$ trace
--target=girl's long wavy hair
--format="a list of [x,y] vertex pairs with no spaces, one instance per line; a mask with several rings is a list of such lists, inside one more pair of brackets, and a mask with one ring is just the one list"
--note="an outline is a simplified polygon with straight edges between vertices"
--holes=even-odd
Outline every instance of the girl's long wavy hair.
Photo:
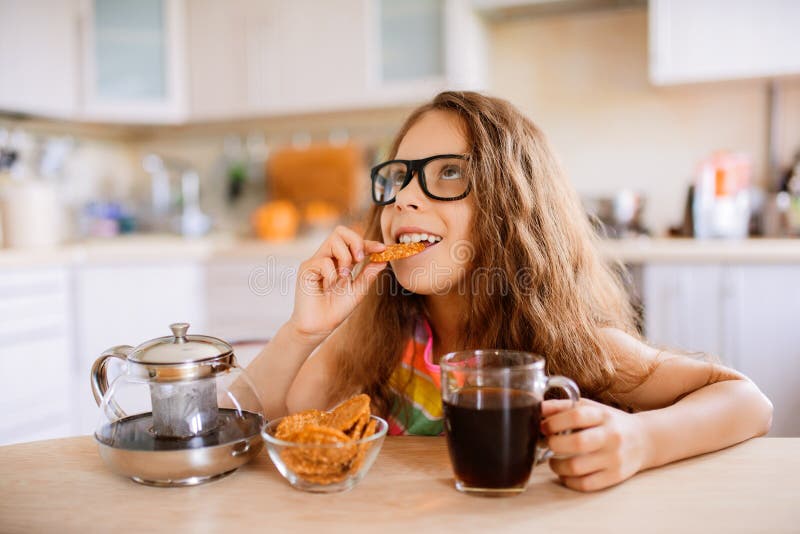
[[[475,209],[471,234],[473,256],[467,276],[484,271],[492,276],[472,276],[465,297],[459,346],[464,349],[499,348],[530,351],[545,355],[547,373],[565,375],[575,380],[584,396],[614,405],[612,383],[623,372],[612,350],[604,344],[600,329],[611,326],[637,336],[635,310],[616,269],[598,254],[597,237],[576,194],[563,173],[540,128],[507,101],[472,92],[443,92],[410,114],[394,140],[389,157],[393,158],[404,135],[425,113],[436,110],[454,113],[462,121],[470,146],[468,164]],[[375,411],[388,416],[393,397],[389,381],[413,332],[416,318],[425,313],[423,297],[402,290],[389,267],[382,272],[371,291],[346,321],[347,333],[338,348],[336,374],[330,398],[341,399],[360,390],[371,395]],[[381,241],[380,215],[383,207],[373,206],[367,217],[366,239]]]

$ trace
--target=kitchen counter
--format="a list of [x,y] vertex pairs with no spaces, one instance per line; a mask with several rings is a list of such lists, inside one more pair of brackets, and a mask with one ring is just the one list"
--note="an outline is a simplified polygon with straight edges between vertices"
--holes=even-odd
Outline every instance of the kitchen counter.
[[[129,264],[142,262],[199,261],[222,258],[237,259],[262,259],[272,256],[303,260],[311,256],[325,238],[324,234],[309,235],[290,241],[273,243],[225,235],[189,239],[168,235],[149,235],[141,234],[108,239],[94,239],[42,250],[0,249],[0,267],[24,267],[55,265]],[[788,263],[800,263],[800,239],[751,239],[739,241],[650,238],[635,238],[619,240],[603,240],[601,250],[605,256],[630,264],[647,263]]]
[[19,267],[57,265],[127,264],[144,262],[201,261],[218,258],[243,259],[263,259],[270,256],[285,257],[295,259],[306,259],[315,252],[324,239],[325,235],[315,234],[284,242],[267,242],[254,239],[246,239],[224,234],[198,238],[187,238],[171,235],[133,234],[114,238],[89,240],[66,244],[48,249],[0,249],[0,267]]
[[607,257],[617,259],[627,264],[656,263],[685,263],[774,264],[800,264],[800,239],[766,239],[726,240],[700,240],[684,238],[645,238],[606,240],[602,242],[601,249]]
[[349,492],[329,495],[309,494],[292,489],[280,476],[264,452],[253,462],[225,479],[192,488],[149,488],[112,474],[102,463],[92,438],[87,436],[0,447],[0,532],[104,532],[273,532],[277,531],[346,532],[501,531],[506,532],[797,532],[800,495],[800,438],[759,438],[728,449],[645,472],[614,488],[586,495],[558,485],[552,472],[544,466],[536,467],[528,492],[512,498],[484,498],[462,495],[454,489],[444,438],[387,438],[376,463],[361,484]]

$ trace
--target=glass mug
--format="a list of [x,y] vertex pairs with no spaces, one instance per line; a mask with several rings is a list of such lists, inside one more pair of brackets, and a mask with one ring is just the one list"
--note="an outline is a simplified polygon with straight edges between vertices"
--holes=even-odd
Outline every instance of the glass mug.
[[540,437],[541,404],[547,391],[554,388],[562,389],[575,406],[580,397],[579,390],[574,381],[562,376],[547,376],[544,371],[545,358],[529,352],[505,350],[468,350],[446,354],[440,361],[442,379],[441,386],[446,437],[457,490],[462,492],[485,495],[513,495],[525,491],[535,460],[550,456],[550,451],[544,447],[536,447]]

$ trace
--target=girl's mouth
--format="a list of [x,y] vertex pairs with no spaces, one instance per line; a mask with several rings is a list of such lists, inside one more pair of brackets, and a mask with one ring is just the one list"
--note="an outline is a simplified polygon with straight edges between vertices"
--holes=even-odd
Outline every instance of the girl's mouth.
[[440,236],[434,234],[424,233],[404,233],[397,236],[397,243],[407,243],[420,242],[424,244],[426,248],[433,246],[440,242],[443,238]]

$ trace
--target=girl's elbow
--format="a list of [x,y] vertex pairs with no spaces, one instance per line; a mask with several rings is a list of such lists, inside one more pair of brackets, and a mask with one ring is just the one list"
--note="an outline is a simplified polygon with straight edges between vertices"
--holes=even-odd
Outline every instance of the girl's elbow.
[[753,390],[755,409],[758,416],[758,425],[756,431],[756,436],[762,436],[768,433],[771,427],[773,419],[773,405],[769,398],[753,383],[749,382],[750,386]]
[[758,435],[760,436],[764,435],[768,433],[771,427],[773,419],[773,405],[771,401],[761,392],[761,399],[763,404],[763,408],[762,426],[760,431]]

